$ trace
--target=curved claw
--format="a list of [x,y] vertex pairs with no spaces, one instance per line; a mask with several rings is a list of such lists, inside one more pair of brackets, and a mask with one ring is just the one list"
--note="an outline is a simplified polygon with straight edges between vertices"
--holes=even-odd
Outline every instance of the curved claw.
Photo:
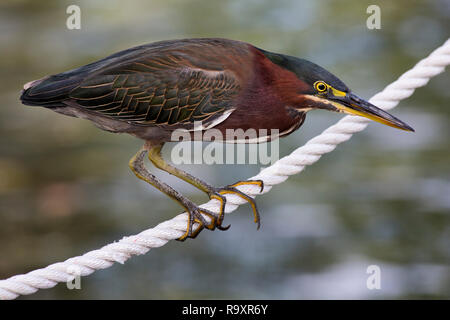
[[[260,192],[262,192],[264,188],[264,184],[262,180],[250,180],[246,181],[241,181],[223,188],[211,188],[210,199],[217,199],[220,203],[219,213],[217,214],[205,209],[195,206],[186,209],[188,213],[188,226],[184,235],[176,240],[184,241],[188,238],[194,238],[205,228],[212,230],[216,228],[223,231],[228,230],[231,225],[226,226],[222,226],[225,211],[226,199],[225,194],[235,194],[248,202],[252,206],[254,217],[254,222],[257,223],[257,229],[260,229],[260,215],[255,202],[254,199],[236,188],[241,185],[250,184],[254,184],[260,186]],[[207,223],[203,215],[207,216],[211,219],[211,223]],[[198,222],[198,227],[193,231],[193,225]]]
[[220,194],[235,194],[237,195],[248,202],[249,202],[252,207],[254,216],[254,222],[257,223],[257,229],[261,228],[260,227],[260,215],[256,205],[256,203],[253,198],[250,197],[244,193],[233,187],[227,187],[220,191]]
[[213,194],[209,197],[212,199],[220,200],[221,204],[219,214],[216,214],[210,211],[202,209],[200,209],[202,213],[210,217],[211,221],[211,223],[207,228],[211,230],[213,230],[216,228],[222,231],[225,231],[229,229],[231,225],[224,227],[222,225],[223,220],[224,216],[224,212],[226,200],[226,198],[221,195],[217,193],[218,194]]
[[220,225],[215,226],[218,227],[216,228],[222,231],[224,231],[228,230],[231,226],[231,224],[228,225],[224,227]]
[[218,228],[222,224],[224,217],[225,206],[226,202],[226,198],[221,195],[221,194],[217,192],[211,195],[210,194],[210,199],[215,199],[219,201],[220,203],[219,216],[218,214],[217,220],[217,224]]
[[193,232],[191,227],[190,233],[181,240],[180,239],[182,238],[180,238],[177,240],[183,241],[187,239],[188,237],[194,239],[198,236],[198,235],[204,228],[204,227],[203,223],[197,220],[194,221],[199,223],[199,225]]
[[260,194],[264,189],[264,184],[263,180],[248,180],[244,181],[240,181],[234,184],[227,186],[230,187],[234,187],[234,188],[241,185],[254,184],[260,186]]
[[[184,241],[188,238],[192,238],[192,239],[196,238],[199,233],[205,228],[213,231],[216,227],[220,230],[226,230],[230,227],[223,227],[217,223],[218,219],[217,215],[210,211],[196,206],[197,207],[190,209],[192,210],[187,209],[188,215],[188,226],[184,235],[176,240]],[[204,215],[208,216],[212,221],[208,224],[203,216]],[[194,231],[193,228],[194,223],[198,223],[198,226]]]
[[[186,208],[186,210],[188,214],[187,228],[185,233],[180,238],[176,239],[180,241],[184,241],[188,238],[195,238],[205,226],[209,226],[206,222],[205,218],[201,215],[200,208],[196,207],[190,208]],[[193,228],[194,223],[198,223],[198,226],[194,231]]]
[[208,210],[199,208],[200,213],[205,215],[209,217],[211,220],[212,221],[208,224],[203,225],[208,229],[210,230],[214,230],[217,226],[217,217],[215,214]]
[[254,184],[260,186],[260,192],[262,192],[264,188],[264,184],[262,180],[250,180],[246,181],[240,181],[234,184],[230,185],[218,190],[216,193],[220,194],[222,203],[221,210],[219,217],[221,219],[220,222],[223,220],[224,210],[226,199],[222,194],[235,194],[242,198],[248,202],[249,202],[252,207],[254,215],[254,222],[257,223],[257,229],[261,228],[260,227],[260,215],[255,202],[253,198],[242,192],[235,187],[247,184]]

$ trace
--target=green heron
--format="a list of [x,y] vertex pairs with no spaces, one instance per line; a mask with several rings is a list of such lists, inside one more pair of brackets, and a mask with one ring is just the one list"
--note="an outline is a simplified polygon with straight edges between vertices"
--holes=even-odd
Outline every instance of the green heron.
[[[223,194],[233,193],[248,201],[252,206],[256,222],[259,228],[259,214],[253,199],[235,188],[242,184],[255,184],[263,188],[263,181],[243,181],[221,188],[217,188],[166,162],[161,155],[163,144],[172,140],[172,133],[178,129],[187,130],[195,141],[195,132],[216,129],[223,133],[224,141],[228,143],[226,129],[253,129],[257,132],[267,132],[271,129],[278,129],[278,136],[260,135],[250,142],[267,141],[274,138],[286,136],[299,128],[304,121],[307,112],[313,109],[322,109],[365,117],[396,128],[413,131],[411,127],[395,117],[353,94],[343,82],[322,67],[303,59],[266,51],[244,42],[222,39],[204,39],[163,41],[139,46],[116,53],[103,59],[75,69],[26,83],[20,99],[25,105],[42,106],[65,115],[87,119],[102,129],[110,132],[131,134],[145,141],[143,146],[129,162],[130,167],[137,177],[149,183],[181,204],[188,212],[188,224],[186,232],[179,240],[193,238],[204,228],[225,230],[229,227],[222,226],[226,199]],[[218,214],[200,207],[171,187],[158,179],[146,169],[143,162],[146,155],[155,166],[191,184],[206,193],[210,199],[218,199],[222,205]],[[211,218],[209,223],[202,214]],[[193,228],[195,221],[199,227]]]

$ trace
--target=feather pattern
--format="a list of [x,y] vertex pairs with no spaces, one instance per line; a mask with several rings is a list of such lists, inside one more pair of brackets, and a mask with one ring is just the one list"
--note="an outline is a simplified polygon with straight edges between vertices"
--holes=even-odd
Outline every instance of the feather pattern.
[[[201,121],[203,126],[207,126],[219,119],[227,119],[223,115],[233,111],[233,102],[242,90],[243,78],[235,73],[236,68],[229,68],[230,64],[239,65],[239,61],[249,55],[244,45],[236,47],[234,42],[219,41],[213,45],[209,42],[198,40],[167,41],[129,49],[83,67],[43,79],[24,91],[22,101],[29,104],[46,106],[75,105],[95,114],[141,126],[164,126],[183,125],[190,129],[195,121]],[[223,51],[233,54],[233,58],[226,61],[211,59],[211,57],[223,57]]]
[[92,111],[99,112],[109,117],[141,125],[171,125],[197,121],[207,122],[218,116],[231,107],[231,102],[238,93],[240,88],[239,84],[231,72],[225,71],[206,71],[184,65],[171,56],[160,57],[136,61],[88,78],[70,92],[68,96],[82,106]]

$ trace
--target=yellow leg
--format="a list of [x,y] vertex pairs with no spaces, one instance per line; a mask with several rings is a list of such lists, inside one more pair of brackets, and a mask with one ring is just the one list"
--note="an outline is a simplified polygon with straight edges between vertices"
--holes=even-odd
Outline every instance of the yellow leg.
[[[187,237],[195,238],[201,230],[205,227],[212,230],[215,228],[216,222],[215,214],[207,210],[200,208],[187,198],[173,188],[161,181],[147,170],[144,165],[143,160],[147,152],[147,148],[143,148],[133,156],[129,162],[130,169],[133,171],[138,178],[150,184],[183,206],[188,214],[188,225],[185,234],[177,240],[184,241]],[[211,219],[211,223],[207,223],[202,214],[209,216]],[[200,225],[196,230],[193,230],[193,226],[196,221]]]
[[250,197],[238,190],[236,187],[241,185],[250,184],[258,185],[262,191],[264,186],[262,180],[255,180],[241,181],[223,188],[216,188],[212,186],[192,175],[182,170],[175,167],[164,160],[161,154],[161,151],[163,144],[154,145],[150,144],[146,144],[145,147],[148,151],[149,160],[158,168],[171,174],[179,178],[196,187],[206,193],[207,193],[210,198],[219,200],[221,204],[220,210],[216,220],[217,224],[216,227],[220,229],[228,229],[228,227],[222,227],[222,223],[224,216],[224,212],[226,201],[224,194],[235,194],[239,196],[250,203],[252,207],[255,219],[255,223],[257,223],[259,230],[260,224],[260,216],[255,201]]

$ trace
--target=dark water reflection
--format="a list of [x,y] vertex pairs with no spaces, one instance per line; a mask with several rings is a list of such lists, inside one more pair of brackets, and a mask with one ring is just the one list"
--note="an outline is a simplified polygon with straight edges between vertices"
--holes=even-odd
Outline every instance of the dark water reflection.
[[[46,110],[22,106],[18,100],[21,87],[27,81],[84,64],[118,50],[142,43],[171,38],[216,36],[244,40],[264,48],[311,59],[336,73],[361,96],[370,97],[448,38],[449,4],[445,1],[410,1],[380,2],[382,13],[382,30],[370,31],[365,26],[366,8],[377,1],[221,1],[166,1],[75,1],[3,1],[0,5],[0,92],[2,104],[0,117],[0,279],[30,271],[104,245],[123,236],[139,232],[180,212],[178,205],[134,178],[126,163],[141,143],[131,137],[101,132],[85,121],[63,117]],[[32,298],[342,298],[367,298],[450,297],[450,193],[448,73],[434,79],[395,109],[394,113],[416,129],[415,135],[374,124],[316,164],[260,198],[258,203],[262,212],[262,229],[257,232],[251,221],[249,207],[243,207],[225,220],[233,225],[228,232],[204,232],[196,241],[174,242],[145,255],[82,279],[82,290],[68,291],[64,285],[37,293]],[[205,166],[192,165],[184,167],[218,186],[258,173],[259,166]],[[317,112],[309,116],[302,130],[281,141],[281,155],[287,154],[338,119],[340,115]],[[66,6],[77,3],[82,9],[82,30],[70,31],[65,28]],[[382,276],[382,290],[368,290],[366,286],[368,265],[380,265]],[[160,175],[198,202],[206,200],[201,194],[177,180]]]

